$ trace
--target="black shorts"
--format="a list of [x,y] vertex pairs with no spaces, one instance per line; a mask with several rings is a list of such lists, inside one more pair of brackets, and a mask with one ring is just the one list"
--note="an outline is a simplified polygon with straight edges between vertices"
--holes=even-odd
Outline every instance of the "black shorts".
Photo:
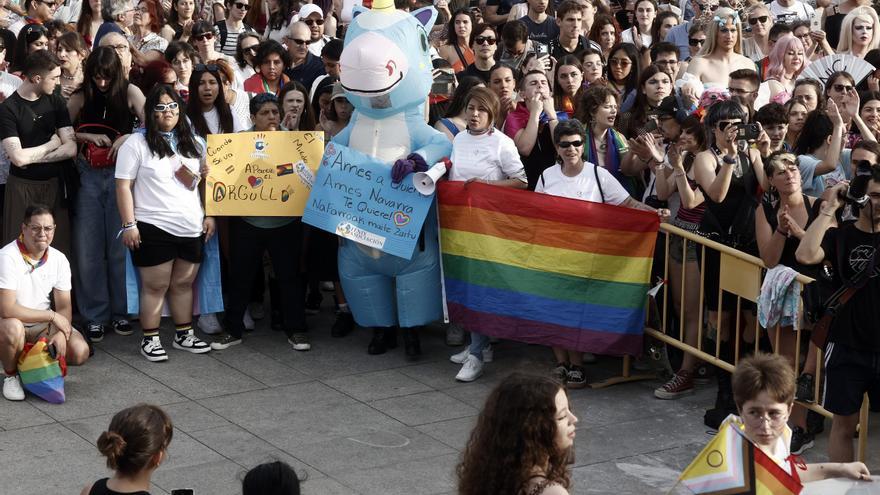
[[147,267],[156,266],[176,259],[180,259],[197,264],[202,263],[204,248],[204,235],[192,238],[175,236],[153,225],[142,222],[137,222],[138,229],[141,237],[141,243],[138,249],[131,250],[132,263],[139,267]]
[[824,406],[826,410],[840,416],[848,416],[859,412],[865,392],[869,392],[873,398],[880,389],[880,352],[858,350],[836,343],[830,343],[826,352],[825,391]]

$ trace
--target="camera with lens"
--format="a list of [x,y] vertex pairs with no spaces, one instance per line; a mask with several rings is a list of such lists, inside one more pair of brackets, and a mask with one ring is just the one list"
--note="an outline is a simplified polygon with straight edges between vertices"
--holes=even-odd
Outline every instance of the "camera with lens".
[[851,205],[855,208],[860,208],[868,202],[867,190],[869,181],[871,180],[873,164],[866,160],[861,160],[856,163],[856,170],[854,176],[845,192],[841,191],[841,198]]

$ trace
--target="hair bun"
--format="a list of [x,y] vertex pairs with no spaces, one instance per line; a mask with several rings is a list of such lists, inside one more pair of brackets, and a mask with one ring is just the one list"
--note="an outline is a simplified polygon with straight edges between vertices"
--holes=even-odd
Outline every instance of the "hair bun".
[[97,447],[101,454],[107,457],[108,466],[115,470],[116,461],[124,454],[126,446],[126,442],[124,438],[116,432],[110,431],[104,431],[99,437],[97,443]]

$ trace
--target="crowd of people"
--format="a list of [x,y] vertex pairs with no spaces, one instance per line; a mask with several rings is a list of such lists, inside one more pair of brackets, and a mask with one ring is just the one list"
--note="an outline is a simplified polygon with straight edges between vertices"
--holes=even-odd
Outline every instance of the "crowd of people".
[[[440,15],[430,34],[434,82],[424,117],[453,144],[448,180],[473,181],[656,212],[665,222],[760,257],[768,267],[783,265],[835,285],[855,287],[836,314],[826,351],[824,407],[834,414],[830,446],[833,460],[852,461],[852,438],[863,393],[877,385],[874,370],[880,341],[871,330],[878,322],[874,256],[880,201],[880,20],[865,0],[702,1],[490,0],[486,2],[399,0],[395,7],[405,11],[434,4]],[[323,131],[327,142],[350,123],[354,109],[339,81],[344,35],[352,14],[347,2],[271,0],[86,0],[27,0],[0,5],[0,141],[0,201],[4,249],[0,250],[0,355],[5,371],[3,394],[9,400],[24,399],[15,364],[25,344],[45,336],[71,364],[81,364],[109,332],[132,336],[134,315],[142,328],[138,351],[151,362],[169,359],[158,333],[165,303],[175,326],[173,348],[199,354],[240,344],[255,322],[268,316],[296,352],[311,349],[307,316],[321,311],[322,287],[333,285],[336,316],[330,335],[343,338],[356,326],[336,271],[336,237],[304,226],[298,217],[209,217],[203,211],[206,137],[211,134],[274,130]],[[696,345],[702,302],[723,359],[734,361],[736,322],[753,329],[757,310],[718,294],[719,255],[672,236],[669,251],[670,304],[684,316],[682,340]],[[448,325],[446,344],[465,347],[449,359],[461,365],[456,380],[475,381],[495,355],[491,338],[479,329]],[[209,240],[220,245],[225,312],[193,315],[193,287]],[[584,388],[591,354],[555,347],[552,376],[569,388]],[[671,379],[654,392],[659,399],[675,399],[693,391],[700,361],[687,354]],[[797,407],[792,414],[792,452],[808,449],[824,423]],[[811,346],[797,383],[797,399],[815,402],[816,346]],[[849,66],[818,79],[801,76],[811,63],[846,54]],[[728,373],[718,372],[717,412],[736,412],[735,392]],[[125,260],[130,259],[139,279],[138,314],[128,314]],[[798,344],[789,324],[771,341],[793,366]],[[367,352],[379,355],[397,346],[396,332],[376,328]],[[404,332],[404,353],[414,359],[421,353],[418,332]],[[845,200],[851,179],[867,177],[863,195]]]

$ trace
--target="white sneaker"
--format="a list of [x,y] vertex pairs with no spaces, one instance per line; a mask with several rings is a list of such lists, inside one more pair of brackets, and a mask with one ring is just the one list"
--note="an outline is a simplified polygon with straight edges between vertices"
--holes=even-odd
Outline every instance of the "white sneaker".
[[141,350],[141,354],[147,359],[152,362],[168,361],[168,356],[161,343],[159,336],[153,336],[151,337],[145,337],[142,339]]
[[216,313],[210,313],[208,314],[204,314],[199,317],[197,325],[200,330],[206,334],[211,335],[218,334],[222,332],[222,328],[220,324],[217,319]]
[[247,309],[244,314],[243,319],[243,324],[245,329],[252,332],[255,328],[255,322],[253,317],[252,317],[250,309]]
[[194,331],[190,330],[187,333],[175,336],[173,343],[173,348],[197,354],[211,352],[211,346],[194,335]]
[[23,401],[25,398],[25,393],[22,386],[19,375],[5,376],[3,383],[3,395],[7,400],[14,401]]
[[483,362],[473,355],[469,354],[455,378],[457,381],[466,382],[472,382],[482,375]]
[[[469,347],[465,347],[464,350],[450,357],[450,361],[456,364],[462,364],[466,361],[468,354],[470,356]],[[492,362],[494,357],[494,353],[491,345],[484,349],[482,354],[484,363],[488,363]]]

